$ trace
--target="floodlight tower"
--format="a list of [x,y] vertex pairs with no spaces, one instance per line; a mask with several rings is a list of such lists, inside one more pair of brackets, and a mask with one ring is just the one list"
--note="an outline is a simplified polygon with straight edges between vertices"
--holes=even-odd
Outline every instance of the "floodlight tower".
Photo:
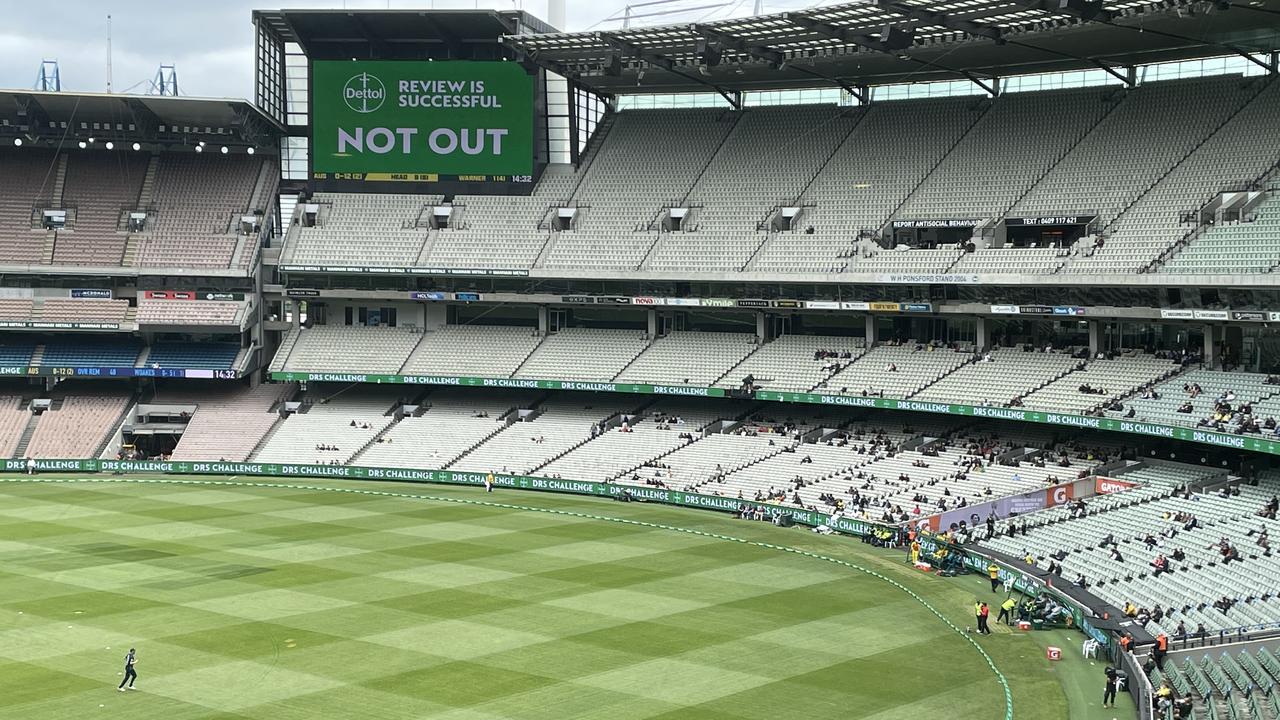
[[40,65],[36,81],[33,89],[38,91],[51,92],[61,92],[60,71],[57,60],[43,60]]
[[158,69],[147,91],[148,95],[177,97],[179,95],[178,78],[175,66],[162,64]]

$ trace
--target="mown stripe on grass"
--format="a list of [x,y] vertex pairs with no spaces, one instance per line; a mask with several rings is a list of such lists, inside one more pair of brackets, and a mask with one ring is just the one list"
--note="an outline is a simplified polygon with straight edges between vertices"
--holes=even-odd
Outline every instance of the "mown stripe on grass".
[[1007,680],[988,653],[972,637],[914,591],[897,581],[876,571],[851,562],[790,547],[675,526],[553,508],[545,508],[492,501],[341,487],[332,487],[286,483],[240,482],[228,480],[191,480],[123,477],[65,478],[15,477],[2,480],[11,483],[100,483],[223,486],[317,491],[399,498],[488,507],[528,512],[536,512],[644,527],[701,536],[799,555],[845,567],[868,575],[884,582],[905,593],[926,609],[967,642],[980,654],[1001,685],[1005,699],[1005,720],[1014,720],[1011,690]]

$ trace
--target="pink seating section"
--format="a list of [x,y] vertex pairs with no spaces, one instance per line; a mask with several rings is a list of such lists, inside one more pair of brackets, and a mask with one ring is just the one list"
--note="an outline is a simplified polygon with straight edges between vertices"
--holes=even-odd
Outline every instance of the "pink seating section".
[[279,401],[291,395],[296,388],[289,384],[264,384],[254,388],[236,388],[214,387],[206,389],[188,389],[187,385],[174,392],[163,390],[156,396],[155,403],[196,404],[197,408],[172,455],[173,460],[204,461],[244,461],[279,417],[269,411]]
[[74,209],[74,223],[66,230],[58,231],[54,247],[53,262],[60,265],[117,266],[122,263],[128,236],[117,229],[122,213],[136,208],[149,157],[138,153],[116,152],[71,153],[67,157],[66,185],[63,194],[63,206]]
[[49,151],[34,149],[20,150],[10,148],[0,150],[0,264],[41,264],[45,235],[44,231],[31,231],[31,217],[34,207],[49,195],[52,187],[55,155]]
[[96,394],[69,395],[63,398],[59,408],[45,411],[39,419],[27,448],[26,455],[35,458],[82,458],[93,457],[101,444],[114,430],[128,404],[130,395],[122,388],[117,391],[105,389]]

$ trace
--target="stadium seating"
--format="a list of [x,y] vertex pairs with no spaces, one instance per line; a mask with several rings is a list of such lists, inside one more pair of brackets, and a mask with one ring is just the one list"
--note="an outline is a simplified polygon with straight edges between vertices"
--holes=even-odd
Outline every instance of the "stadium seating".
[[[764,390],[807,392],[826,380],[835,372],[861,355],[865,342],[864,338],[797,335],[784,335],[762,346],[754,353],[728,371],[718,385],[727,388],[740,387],[745,376],[752,376],[756,387]],[[819,356],[820,352],[835,353],[837,357]]]
[[23,407],[23,398],[16,395],[5,395],[0,397],[0,457],[7,458],[14,457],[22,435],[31,417],[30,411]]
[[121,220],[124,213],[136,209],[147,166],[146,157],[120,150],[74,153],[67,155],[66,185],[63,194],[63,205],[74,217],[65,230],[56,231],[53,258],[53,264],[97,266],[119,266],[123,262],[127,239]]
[[144,361],[147,367],[170,368],[227,369],[232,366],[241,349],[237,343],[194,343],[156,342],[151,345]]
[[[419,415],[404,418],[393,425],[380,442],[373,443],[358,457],[361,464],[376,466],[443,469],[479,442],[506,429],[505,413],[532,406],[535,397],[532,393],[516,392],[481,393],[481,391],[444,388],[430,393],[423,404],[426,410]],[[511,457],[508,462],[514,466],[520,460]],[[503,471],[502,467],[485,469]]]
[[424,334],[421,341],[403,365],[403,372],[407,374],[437,374],[505,378],[510,376],[537,346],[540,339],[533,327],[497,326],[444,325]]
[[142,348],[141,344],[133,340],[78,340],[60,339],[44,344],[44,351],[41,363],[46,366],[57,367],[133,367]]
[[136,319],[139,325],[162,325],[171,326],[204,325],[231,326],[239,325],[249,306],[245,303],[226,301],[193,301],[147,300],[143,299],[138,301]]
[[[1126,407],[1135,410],[1134,419],[1168,425],[1197,426],[1214,423],[1215,406],[1219,398],[1230,397],[1227,401],[1233,408],[1232,416],[1221,421],[1224,428],[1232,430],[1243,416],[1239,411],[1241,405],[1252,405],[1252,415],[1260,418],[1273,417],[1280,421],[1280,385],[1266,383],[1269,376],[1261,374],[1194,369],[1152,386],[1158,398],[1132,397],[1125,401]],[[1202,390],[1194,396],[1183,388],[1198,385]],[[1178,412],[1187,403],[1191,406],[1189,412]],[[1108,414],[1118,417],[1123,413],[1116,411]]]
[[557,232],[550,241],[542,262],[545,268],[629,269],[639,267],[658,238],[657,222],[662,208],[679,206],[738,119],[734,113],[716,109],[689,109],[670,111],[631,111],[617,115],[603,144],[585,172],[571,200],[580,215],[573,230]]
[[37,346],[33,343],[25,343],[21,341],[17,341],[13,338],[5,338],[5,344],[0,345],[0,365],[9,366],[19,366],[26,367],[30,364]]
[[53,186],[57,157],[54,153],[41,149],[22,149],[0,148],[0,262],[8,264],[35,265],[50,261],[52,257],[45,258],[46,232],[36,223],[33,230],[33,210],[49,201]]
[[995,348],[976,362],[965,365],[911,396],[913,399],[944,402],[959,402],[972,405],[990,404],[1003,405],[1018,397],[1061,377],[1072,369],[1078,361],[1067,354],[1055,352],[1038,352],[1030,348]]
[[[1134,502],[1118,496],[1094,500],[1103,507],[1073,520],[1063,508],[1027,514],[1028,532],[984,541],[985,546],[1019,556],[1034,554],[1040,567],[1047,567],[1051,555],[1061,552],[1064,579],[1084,575],[1093,593],[1119,608],[1130,602],[1149,611],[1161,608],[1163,618],[1146,623],[1148,632],[1163,631],[1171,635],[1180,620],[1189,631],[1201,624],[1210,631],[1274,622],[1280,603],[1274,592],[1280,577],[1280,557],[1263,553],[1257,544],[1259,528],[1277,532],[1277,523],[1257,516],[1265,501],[1280,491],[1280,477],[1265,473],[1257,486],[1239,485],[1238,495],[1228,497],[1219,492],[1171,494],[1171,488],[1211,476],[1212,472],[1184,465],[1154,464],[1142,471],[1122,473],[1121,478],[1163,488],[1163,494]],[[1156,576],[1150,563],[1159,553],[1170,557],[1179,549],[1185,553],[1185,560],[1171,560],[1171,572]],[[1240,552],[1239,564],[1223,563],[1219,545],[1224,539]],[[1225,611],[1211,605],[1223,596],[1235,602]],[[1109,537],[1116,541],[1119,559],[1101,544]],[[1196,517],[1197,527],[1173,516],[1181,512]],[[1157,539],[1155,546],[1143,542],[1147,536]]]
[[656,340],[615,377],[619,382],[650,383],[703,386],[710,386],[738,362],[757,349],[754,336],[740,333],[710,332],[686,332],[676,331]]
[[135,261],[138,265],[156,267],[228,268],[232,263],[238,242],[234,225],[244,213],[254,209],[249,207],[255,188],[263,174],[264,156],[199,154],[195,153],[166,153],[158,156],[154,187],[154,217],[149,217],[147,231],[137,236],[140,240]]
[[126,321],[129,305],[127,300],[54,299],[47,298],[40,301],[32,319],[50,322],[109,323],[121,324]]
[[26,450],[26,456],[36,458],[95,458],[99,448],[117,428],[130,402],[130,393],[124,389],[102,388],[87,390],[82,387],[65,396],[55,397],[52,408],[44,412],[38,420]]
[[901,344],[877,345],[819,384],[815,391],[835,394],[870,395],[897,398],[909,397],[975,358],[971,351],[937,348],[910,340]]
[[[713,405],[677,399],[665,399],[647,408],[643,413],[626,415],[625,423],[607,429],[589,441],[535,471],[537,475],[596,481],[617,480],[629,482],[630,474],[646,463],[662,460],[691,441],[678,437],[684,432],[699,438],[703,428],[718,419],[731,419],[745,412],[747,406],[734,402],[718,402]],[[661,417],[672,421],[660,423],[656,420]]]
[[[583,395],[565,393],[554,395],[538,404],[536,408],[539,414],[531,419],[513,423],[449,466],[453,470],[468,472],[486,472],[498,470],[526,474],[590,438],[593,424],[630,408],[624,407],[635,400],[622,397]],[[440,405],[436,403],[431,412],[441,410]]]
[[515,371],[513,376],[525,378],[607,382],[616,376],[649,345],[649,341],[644,332],[636,330],[565,328],[548,335]]
[[[1113,359],[1095,359],[1082,363],[1083,367],[1062,376],[1021,397],[1020,401],[1023,407],[1059,412],[1081,414],[1132,394],[1144,386],[1178,371],[1180,367],[1167,360],[1140,353],[1132,353]],[[1085,385],[1098,392],[1081,392]]]
[[317,264],[343,266],[381,266],[404,267],[416,266],[427,238],[430,208],[443,200],[442,196],[347,193],[316,193],[310,201],[320,205],[319,215],[315,227],[304,227],[301,222],[293,222],[281,260],[285,264]]
[[326,325],[291,331],[284,341],[270,367],[271,371],[325,372],[330,371],[373,373],[398,373],[408,358],[410,353],[422,338],[421,334],[408,329],[353,326],[330,326]]
[[1280,199],[1276,195],[1280,186],[1272,185],[1269,189],[1269,197],[1260,204],[1253,216],[1245,221],[1214,226],[1190,241],[1187,245],[1159,267],[1159,272],[1198,275],[1272,272],[1280,262]]
[[180,384],[166,385],[157,392],[153,402],[160,404],[196,405],[196,409],[171,455],[174,460],[197,461],[244,461],[280,418],[278,414],[269,412],[276,403],[293,395],[298,386],[291,384],[263,384],[253,388],[230,386],[216,382],[199,385],[187,381]]
[[[311,391],[305,412],[292,413],[273,427],[251,459],[260,462],[283,463],[345,464],[380,432],[393,422],[391,412],[397,400],[403,397],[403,388],[360,388],[358,392],[341,392],[325,398],[324,393],[330,391],[330,386],[322,385]],[[320,445],[336,448],[321,450]]]

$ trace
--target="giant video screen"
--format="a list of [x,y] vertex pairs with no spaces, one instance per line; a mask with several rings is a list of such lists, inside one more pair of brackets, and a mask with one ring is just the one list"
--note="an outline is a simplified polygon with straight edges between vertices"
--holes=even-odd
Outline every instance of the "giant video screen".
[[312,117],[311,166],[313,180],[380,183],[532,183],[534,171],[534,78],[519,63],[494,61],[316,61],[311,64],[311,109]]

